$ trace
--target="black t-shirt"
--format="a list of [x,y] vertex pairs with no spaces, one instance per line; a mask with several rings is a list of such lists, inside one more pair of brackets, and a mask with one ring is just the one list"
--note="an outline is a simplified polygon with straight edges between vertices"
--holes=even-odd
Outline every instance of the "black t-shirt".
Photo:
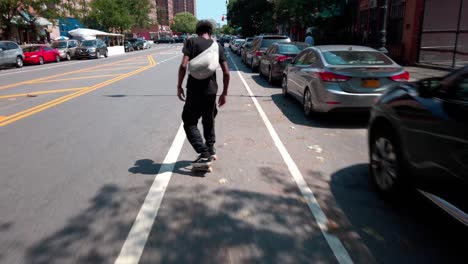
[[[218,86],[216,79],[216,71],[212,76],[206,79],[202,80],[196,79],[189,74],[187,85],[187,90],[194,93],[208,94],[212,95],[217,93]],[[183,50],[183,54],[189,57],[191,60],[211,46],[214,40],[210,39],[206,39],[201,37],[197,37],[195,38],[191,38],[186,40]],[[219,64],[223,63],[226,59],[223,47],[218,44],[219,48]]]

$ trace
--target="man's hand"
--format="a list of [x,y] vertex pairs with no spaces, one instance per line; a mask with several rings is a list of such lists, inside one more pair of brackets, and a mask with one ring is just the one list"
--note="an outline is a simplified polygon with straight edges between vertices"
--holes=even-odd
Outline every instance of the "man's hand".
[[184,89],[182,87],[178,87],[177,90],[177,94],[178,98],[182,101],[185,101],[185,96]]
[[224,94],[221,94],[219,98],[218,104],[220,107],[226,104],[226,96],[228,95]]

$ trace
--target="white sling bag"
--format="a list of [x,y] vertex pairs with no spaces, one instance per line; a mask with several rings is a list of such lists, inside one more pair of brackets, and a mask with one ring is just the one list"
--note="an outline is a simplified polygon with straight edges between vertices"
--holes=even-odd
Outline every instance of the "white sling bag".
[[212,45],[207,49],[191,60],[190,61],[188,67],[191,76],[196,79],[203,80],[208,78],[213,75],[213,74],[219,66],[219,50],[218,45],[215,40]]

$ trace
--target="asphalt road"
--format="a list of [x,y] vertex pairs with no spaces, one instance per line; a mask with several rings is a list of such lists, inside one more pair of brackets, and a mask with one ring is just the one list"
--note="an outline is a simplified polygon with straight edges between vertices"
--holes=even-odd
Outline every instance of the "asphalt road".
[[190,171],[190,163],[196,156],[180,129],[183,103],[175,97],[178,65],[181,58],[180,45],[155,45],[153,49],[97,60],[74,61],[0,71],[0,263],[138,263],[277,263],[467,263],[466,230],[418,196],[411,197],[403,204],[390,204],[376,195],[368,179],[368,154],[366,144],[366,115],[328,115],[305,119],[298,103],[281,95],[281,90],[245,68],[236,55],[230,55],[231,85],[227,106],[221,108],[217,120],[217,146],[219,159],[214,164],[214,172],[205,175]]

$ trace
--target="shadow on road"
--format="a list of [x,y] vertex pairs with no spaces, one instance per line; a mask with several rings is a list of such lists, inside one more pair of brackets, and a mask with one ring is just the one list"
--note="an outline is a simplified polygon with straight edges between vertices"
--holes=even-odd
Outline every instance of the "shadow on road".
[[377,194],[369,180],[368,164],[357,164],[332,173],[330,185],[333,199],[326,204],[337,204],[326,209],[328,216],[345,214],[340,219],[347,219],[348,223],[342,222],[338,225],[357,232],[363,243],[368,247],[379,263],[462,263],[467,260],[466,247],[468,241],[466,237],[467,233],[460,225],[416,194],[409,195],[405,201],[397,204],[385,201]]
[[162,164],[154,163],[154,161],[149,159],[142,159],[137,161],[136,160],[134,167],[131,167],[128,171],[134,174],[154,175],[166,172],[173,172],[177,174],[195,177],[203,177],[208,173],[199,171],[191,171],[191,161],[179,161],[175,163],[173,169],[172,168],[171,164],[166,164],[162,169]]
[[272,94],[272,100],[288,119],[295,124],[323,128],[334,128],[351,129],[366,128],[368,123],[369,115],[367,112],[361,113],[315,113],[311,118],[306,117],[302,109],[301,103],[289,97],[285,97],[281,94]]

